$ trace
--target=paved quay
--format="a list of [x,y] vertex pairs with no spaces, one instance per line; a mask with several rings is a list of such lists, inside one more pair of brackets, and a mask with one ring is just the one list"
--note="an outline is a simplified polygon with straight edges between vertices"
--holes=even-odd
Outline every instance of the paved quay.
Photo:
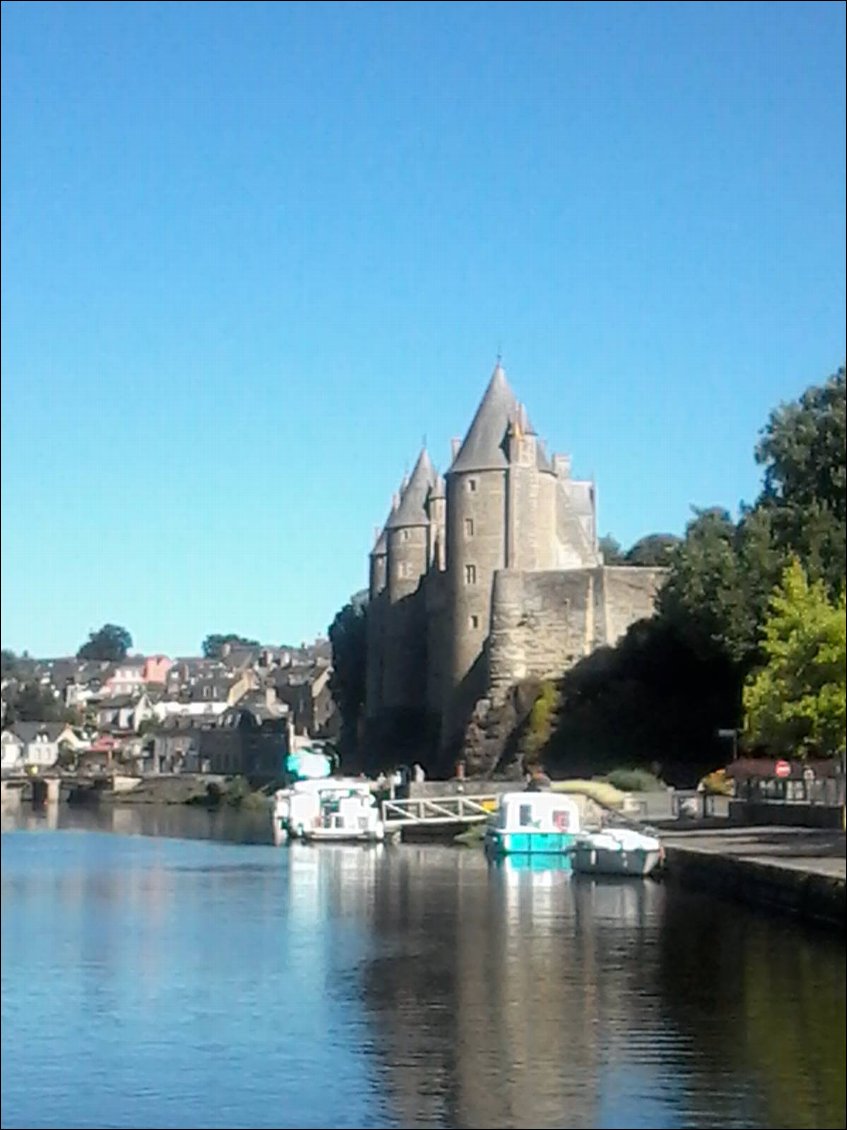
[[679,848],[687,851],[726,856],[735,860],[801,871],[845,880],[847,876],[847,839],[844,832],[788,826],[762,826],[748,827],[728,826],[705,829],[693,828],[676,831],[666,825],[662,830],[662,838],[667,848]]
[[845,892],[847,888],[845,858],[847,843],[844,832],[792,826],[729,826],[703,828],[663,828],[661,834],[666,849],[667,873],[670,880],[787,914],[844,931],[845,925]]

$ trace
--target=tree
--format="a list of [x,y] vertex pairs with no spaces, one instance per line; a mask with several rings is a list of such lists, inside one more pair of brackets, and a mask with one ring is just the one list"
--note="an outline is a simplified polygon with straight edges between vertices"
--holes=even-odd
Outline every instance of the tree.
[[112,624],[106,624],[96,632],[90,632],[88,641],[80,647],[77,653],[77,658],[88,660],[118,662],[124,659],[133,644],[132,637],[125,628]]
[[62,703],[49,688],[42,687],[36,682],[21,684],[8,699],[6,719],[7,723],[36,721],[41,722],[53,722],[67,720],[68,712]]
[[330,678],[330,689],[341,717],[340,747],[345,754],[356,749],[359,722],[365,702],[366,670],[366,625],[368,593],[363,591],[356,594],[336,615],[329,629],[329,637],[332,647],[332,670]]
[[599,539],[598,547],[603,557],[604,565],[615,565],[624,563],[624,555],[620,543],[612,536],[607,534]]
[[740,679],[759,657],[759,630],[771,591],[777,582],[785,557],[775,544],[769,513],[756,509],[747,511],[736,525],[728,512],[719,508],[695,510],[695,518],[688,525],[684,539],[674,551],[669,575],[658,600],[659,614],[683,636],[697,653],[706,659],[721,651],[738,667]]
[[261,646],[258,641],[244,637],[234,633],[227,634],[212,634],[207,636],[202,643],[202,652],[204,657],[210,659],[220,659],[225,646],[228,645],[253,648]]
[[786,569],[770,601],[770,611],[764,625],[762,648],[768,662],[750,676],[744,689],[745,731],[749,741],[767,746],[774,754],[803,755],[812,748],[830,756],[845,750],[845,702],[847,698],[847,635],[844,592],[836,601],[829,600],[825,584],[821,580],[810,584],[802,564],[795,558]]
[[796,402],[782,405],[772,413],[756,448],[756,461],[764,467],[764,482],[759,504],[772,512],[775,532],[782,547],[800,557],[813,579],[825,578],[832,594],[839,592],[845,578],[845,532],[847,528],[847,422],[845,391],[845,371],[843,367],[822,384],[808,388]]
[[17,672],[18,668],[18,658],[12,650],[4,648],[0,652],[0,677],[7,678],[14,676]]
[[625,555],[624,564],[640,566],[667,567],[671,562],[674,550],[682,541],[677,535],[657,533],[648,535],[638,540]]

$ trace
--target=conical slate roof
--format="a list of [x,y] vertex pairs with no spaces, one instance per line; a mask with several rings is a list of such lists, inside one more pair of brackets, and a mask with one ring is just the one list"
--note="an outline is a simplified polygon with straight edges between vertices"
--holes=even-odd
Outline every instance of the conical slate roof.
[[450,468],[451,472],[462,472],[504,468],[508,464],[504,443],[510,421],[518,407],[516,398],[506,378],[505,372],[498,361],[482,400],[477,410],[467,434]]
[[[526,435],[536,435],[524,407],[518,401],[508,382],[504,369],[498,361],[484,395],[465,438],[450,468],[450,472],[465,472],[504,469],[508,466],[507,441],[510,426],[515,422]],[[539,442],[537,446],[537,464],[540,469],[549,470],[549,463]]]
[[385,555],[387,552],[387,537],[386,530],[384,527],[378,536],[370,555],[375,556]]
[[429,500],[446,499],[446,485],[443,475],[436,474],[434,482],[429,491]]
[[429,524],[426,508],[427,495],[436,478],[435,472],[426,449],[422,449],[407,485],[402,493],[398,507],[392,512],[386,524],[386,530],[403,527],[424,526]]

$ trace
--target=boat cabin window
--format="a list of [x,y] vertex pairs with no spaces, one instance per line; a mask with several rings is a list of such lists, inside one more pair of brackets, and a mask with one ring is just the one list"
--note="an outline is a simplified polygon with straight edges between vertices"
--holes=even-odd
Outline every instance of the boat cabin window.
[[552,817],[554,827],[559,831],[565,832],[569,830],[570,826],[570,812],[566,810],[554,810]]
[[530,803],[525,805],[521,805],[519,809],[519,823],[521,827],[531,826],[533,823],[533,807]]

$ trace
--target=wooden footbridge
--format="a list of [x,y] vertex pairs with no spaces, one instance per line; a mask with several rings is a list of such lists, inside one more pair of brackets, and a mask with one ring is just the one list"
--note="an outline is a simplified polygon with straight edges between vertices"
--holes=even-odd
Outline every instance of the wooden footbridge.
[[468,825],[484,822],[498,806],[500,795],[492,793],[471,796],[463,794],[457,794],[432,797],[385,799],[382,803],[382,819],[388,833],[412,827],[423,828],[444,825]]

